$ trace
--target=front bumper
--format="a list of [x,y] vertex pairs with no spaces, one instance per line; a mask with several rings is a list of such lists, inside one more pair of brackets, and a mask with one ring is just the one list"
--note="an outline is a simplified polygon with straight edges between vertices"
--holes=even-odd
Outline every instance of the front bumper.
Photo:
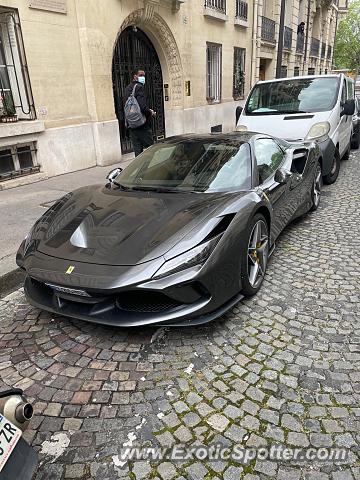
[[[152,280],[148,269],[141,265],[134,267],[114,267],[101,265],[75,264],[74,274],[65,274],[69,262],[38,253],[26,259],[22,266],[27,272],[24,288],[29,302],[38,308],[60,315],[96,323],[124,327],[132,327],[144,325],[194,325],[208,322],[218,317],[242,298],[238,289],[234,292],[234,283],[227,273],[225,269],[216,269],[214,265],[203,269],[199,265],[166,277]],[[225,278],[228,285],[224,285]],[[127,280],[131,277],[132,283]]]

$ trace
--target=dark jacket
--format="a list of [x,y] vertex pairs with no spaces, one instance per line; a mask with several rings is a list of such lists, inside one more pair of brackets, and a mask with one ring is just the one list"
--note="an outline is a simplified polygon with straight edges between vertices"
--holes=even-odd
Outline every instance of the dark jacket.
[[[123,101],[124,105],[131,94],[135,85],[137,85],[135,92],[135,97],[140,107],[141,111],[146,117],[146,121],[145,126],[150,126],[151,116],[151,112],[148,104],[148,100],[143,85],[139,82],[132,81],[129,85],[125,88]],[[138,127],[141,128],[143,127]]]

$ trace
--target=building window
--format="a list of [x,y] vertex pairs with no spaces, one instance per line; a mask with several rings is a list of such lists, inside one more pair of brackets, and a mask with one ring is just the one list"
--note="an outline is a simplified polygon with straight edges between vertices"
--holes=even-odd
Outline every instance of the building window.
[[300,67],[296,66],[298,67],[294,67],[294,76],[299,76],[300,72]]
[[32,142],[28,144],[4,147],[0,148],[0,182],[15,177],[37,172],[41,169],[37,164],[36,159],[36,149],[35,144]]
[[315,75],[315,68],[311,67],[309,68],[308,69],[308,75]]
[[208,102],[219,102],[221,99],[221,68],[222,58],[221,51],[221,45],[211,43],[207,43],[207,90],[206,94]]
[[242,48],[234,47],[234,55],[233,78],[233,99],[237,99],[241,98],[244,94],[245,82],[245,60],[246,50]]
[[227,14],[226,13],[226,0],[205,0],[205,7],[213,9],[221,13]]
[[281,77],[279,78],[286,78],[287,76],[287,67],[288,66],[285,65],[281,66],[281,71],[280,73]]
[[35,119],[35,111],[26,61],[21,29],[17,11],[0,7],[0,116],[2,121],[7,121],[19,119]]

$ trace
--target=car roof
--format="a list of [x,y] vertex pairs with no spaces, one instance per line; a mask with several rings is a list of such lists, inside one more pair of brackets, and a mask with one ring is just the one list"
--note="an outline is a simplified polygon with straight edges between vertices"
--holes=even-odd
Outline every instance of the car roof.
[[291,80],[305,79],[326,78],[340,78],[342,74],[326,74],[322,75],[310,75],[296,76],[283,78],[267,80],[262,81],[258,81],[257,84],[262,84],[269,83],[286,81]]
[[[190,133],[172,136],[167,138],[162,141],[167,142],[186,140],[192,140],[207,141],[211,142],[215,140],[232,140],[237,139],[242,143],[249,142],[256,136],[260,134],[257,132],[252,132],[248,131],[244,132],[233,131],[224,133],[221,132],[217,133],[206,133],[202,134]],[[268,135],[263,135],[270,138],[272,137]]]
[[286,140],[266,134],[258,132],[248,131],[244,132],[232,131],[233,132],[221,133],[216,133],[194,134],[195,133],[183,134],[169,137],[157,143],[170,143],[175,141],[190,140],[206,142],[212,142],[215,140],[232,141],[237,140],[241,143],[252,143],[257,137],[266,138],[271,138],[280,143],[285,147],[288,147],[290,144]]

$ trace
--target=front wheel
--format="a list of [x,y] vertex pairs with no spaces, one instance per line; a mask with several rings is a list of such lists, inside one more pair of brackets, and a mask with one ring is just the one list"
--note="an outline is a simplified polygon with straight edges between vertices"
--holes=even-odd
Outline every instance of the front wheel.
[[319,163],[318,163],[316,167],[315,172],[311,195],[311,199],[312,205],[311,203],[310,211],[316,211],[318,208],[320,203],[322,183],[322,176],[321,167]]
[[242,291],[245,296],[250,296],[254,295],[259,291],[265,276],[268,261],[269,249],[269,235],[268,226],[264,216],[260,214],[256,214],[250,223],[248,230],[247,240],[242,251],[241,267],[242,269]]
[[338,149],[335,149],[334,154],[332,167],[330,173],[324,176],[323,180],[325,184],[333,184],[337,179],[339,174],[340,168],[340,155]]

